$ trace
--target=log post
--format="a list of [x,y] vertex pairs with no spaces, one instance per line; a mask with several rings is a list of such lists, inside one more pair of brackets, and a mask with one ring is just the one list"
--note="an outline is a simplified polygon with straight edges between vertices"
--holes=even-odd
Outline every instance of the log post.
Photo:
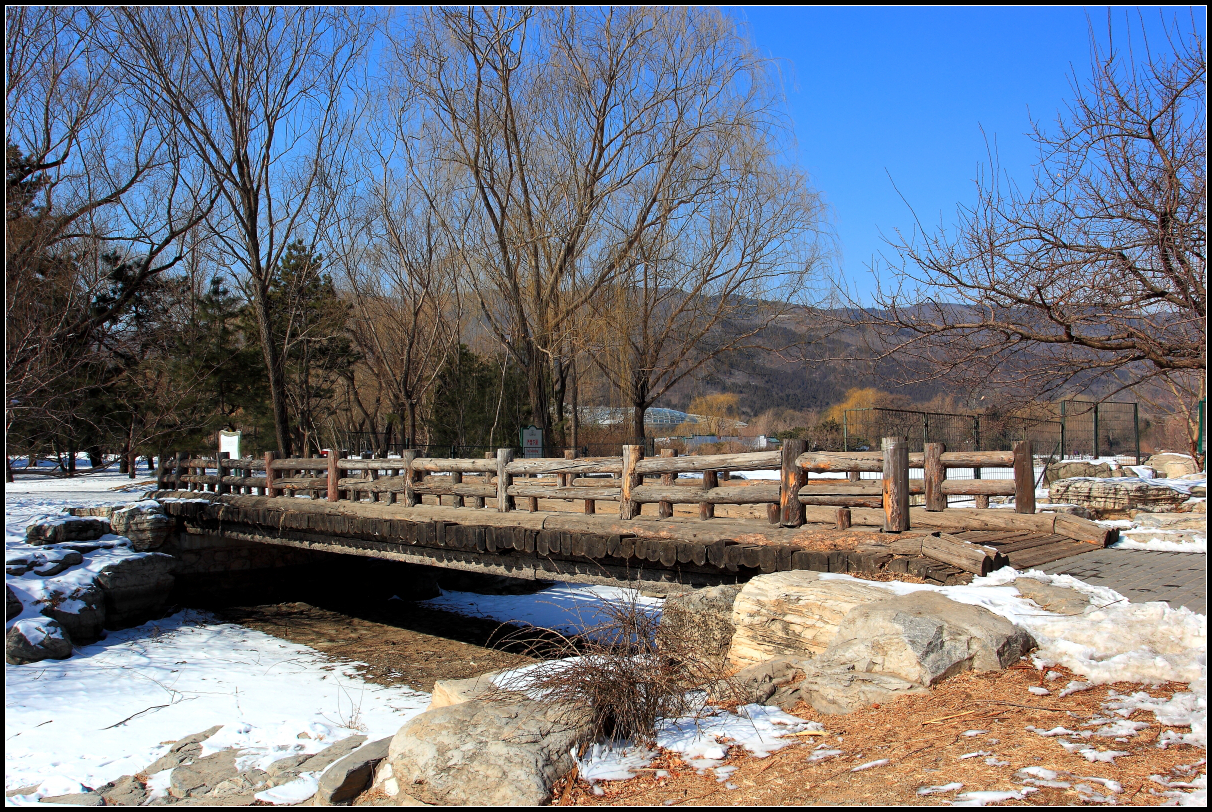
[[884,438],[883,486],[883,503],[885,515],[884,532],[903,532],[909,529],[908,445],[899,437]]
[[[372,468],[367,471],[368,476],[372,483],[376,481],[379,477],[379,469],[375,468]],[[373,489],[369,491],[372,502],[380,502],[380,493],[376,490]],[[369,454],[363,454],[364,458],[368,458],[372,460],[378,459],[377,452],[372,452]]]
[[[462,472],[455,471],[450,473],[451,481],[452,485],[459,485],[463,483],[463,476]],[[463,496],[456,494],[452,496],[453,507],[465,507],[465,500]]]
[[420,498],[414,487],[417,472],[414,472],[412,465],[418,454],[417,450],[406,450],[401,453],[402,461],[405,467],[403,468],[405,481],[405,507],[414,507],[419,504]]
[[847,507],[842,507],[837,509],[836,516],[836,530],[846,530],[850,528],[852,520],[851,509]]
[[338,482],[339,476],[339,471],[338,462],[339,456],[337,450],[331,448],[327,450],[327,461],[328,465],[327,470],[327,488],[326,499],[330,502],[335,502],[339,500]]
[[806,444],[803,439],[787,439],[782,442],[781,457],[780,496],[780,524],[789,527],[801,527],[805,520],[804,506],[799,502],[799,493],[806,480],[805,472],[796,463],[797,458],[804,453]]
[[[485,507],[485,497],[477,496],[472,498],[472,504],[474,508],[479,508],[481,509]],[[493,452],[484,452],[484,460],[490,460],[494,458]],[[487,484],[491,482],[491,474],[484,474],[485,483]]]
[[538,511],[538,497],[527,497],[528,502],[527,507],[529,512],[533,513]]
[[175,458],[174,481],[175,482],[174,489],[180,492],[182,483],[182,477],[186,475],[187,470],[185,466],[185,462],[188,455],[184,452],[177,452]]
[[[718,487],[718,476],[717,471],[712,470],[703,472],[703,489],[710,490]],[[711,519],[715,517],[715,504],[704,502],[699,504],[700,518],[702,520]]]
[[507,472],[507,465],[513,461],[515,452],[512,448],[499,448],[496,453],[497,467],[497,507],[499,512],[511,511],[515,509],[514,497],[508,495],[507,490],[513,483],[513,476]]
[[861,473],[856,470],[852,470],[847,472],[847,477],[848,481],[853,482],[857,482],[861,481]]
[[224,461],[230,460],[230,452],[217,452],[217,467],[219,480],[217,486],[217,492],[220,494],[225,494],[230,492],[230,485],[225,485],[223,482]]
[[636,464],[643,458],[643,445],[622,445],[622,452],[621,497],[620,502],[620,519],[625,520],[632,520],[641,514],[641,504],[632,500],[631,496],[634,489],[642,485],[642,476],[635,473]]
[[974,506],[978,509],[987,509],[989,506],[989,496],[986,494],[981,494],[974,496]]
[[[670,518],[673,514],[673,503],[669,502],[658,502],[658,516],[661,518]],[[661,476],[661,484],[668,486],[676,485],[677,473],[668,473]],[[669,448],[661,449],[659,456],[671,458],[678,456],[676,449]]]
[[267,451],[264,456],[265,464],[265,496],[272,498],[277,496],[277,491],[274,485],[275,475],[274,477],[273,463],[275,456],[274,451]]
[[1013,449],[1014,459],[1013,464],[1015,491],[1015,509],[1017,513],[1026,514],[1032,514],[1036,513],[1035,496],[1035,484],[1032,443],[1029,439],[1015,443]]
[[946,509],[947,499],[943,491],[943,482],[946,478],[946,469],[942,463],[941,456],[945,449],[943,443],[925,443],[924,448],[924,472],[925,510],[930,511],[941,511]]

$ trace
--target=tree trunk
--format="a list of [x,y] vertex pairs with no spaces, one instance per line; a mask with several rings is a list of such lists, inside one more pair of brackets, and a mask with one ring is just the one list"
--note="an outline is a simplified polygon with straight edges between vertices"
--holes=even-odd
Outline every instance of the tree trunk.
[[416,412],[416,402],[410,398],[407,403],[407,430],[406,447],[411,448],[416,448],[416,423],[417,419]]
[[276,440],[279,453],[283,459],[291,457],[292,445],[285,387],[285,373],[281,357],[272,334],[268,300],[265,292],[258,287],[255,298],[255,310],[257,317],[259,335],[266,364],[271,395]]
[[579,448],[579,379],[575,356],[572,362],[571,376],[572,394],[572,410],[570,432],[571,436],[570,443],[574,448]]
[[533,342],[528,348],[527,357],[529,362],[526,369],[528,396],[532,411],[532,419],[542,434],[544,449],[550,448],[553,444],[549,410],[550,404],[549,390],[547,378],[547,363]]
[[634,444],[644,446],[646,442],[644,419],[646,414],[647,406],[640,404],[633,404],[632,409],[632,424]]

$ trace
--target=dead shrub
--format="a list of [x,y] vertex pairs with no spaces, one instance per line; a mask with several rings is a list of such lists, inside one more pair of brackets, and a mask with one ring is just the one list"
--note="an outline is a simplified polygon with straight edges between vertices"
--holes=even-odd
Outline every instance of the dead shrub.
[[[496,679],[498,689],[486,698],[515,701],[520,693],[532,700],[558,707],[571,723],[588,725],[594,738],[614,742],[626,740],[652,745],[660,719],[694,717],[703,712],[708,694],[725,702],[738,694],[715,647],[704,644],[701,627],[689,623],[661,629],[659,616],[644,608],[638,591],[628,590],[620,601],[594,606],[601,619],[575,635],[549,634],[540,642],[531,642],[526,653],[543,661],[504,674]],[[533,631],[508,633],[500,642],[517,646],[517,641]]]

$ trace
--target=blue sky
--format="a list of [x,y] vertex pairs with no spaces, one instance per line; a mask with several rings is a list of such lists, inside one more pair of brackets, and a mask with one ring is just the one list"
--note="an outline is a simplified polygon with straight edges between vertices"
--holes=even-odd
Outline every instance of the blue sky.
[[[972,201],[979,164],[988,162],[987,144],[995,146],[1002,168],[1017,178],[1027,178],[1036,152],[1027,135],[1032,117],[1052,121],[1071,95],[1070,80],[1074,70],[1081,79],[1089,74],[1091,27],[1105,41],[1108,18],[1106,8],[730,8],[747,25],[759,51],[780,60],[800,161],[830,205],[841,252],[838,263],[850,285],[863,294],[873,286],[869,269],[880,252],[890,254],[881,237],[912,226],[909,203],[925,224],[952,223],[957,203]],[[1135,37],[1142,20],[1156,48],[1162,16],[1190,29],[1190,7],[1130,10]],[[1111,13],[1116,38],[1126,29],[1124,8]],[[1202,35],[1206,32],[1206,10],[1198,8],[1195,19]]]

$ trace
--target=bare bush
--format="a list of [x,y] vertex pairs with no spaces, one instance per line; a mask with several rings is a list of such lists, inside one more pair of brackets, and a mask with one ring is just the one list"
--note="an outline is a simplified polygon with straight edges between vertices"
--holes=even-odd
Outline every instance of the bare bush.
[[626,740],[653,745],[659,720],[700,716],[703,712],[708,692],[725,702],[740,696],[729,677],[710,629],[698,624],[678,624],[674,630],[662,628],[660,615],[649,612],[641,603],[639,591],[629,590],[622,599],[594,606],[603,619],[574,635],[553,633],[536,642],[532,630],[514,631],[500,642],[515,645],[525,639],[525,653],[543,659],[539,664],[518,669],[497,678],[497,689],[488,698],[515,699],[519,692],[538,702],[558,707],[573,724],[588,724],[592,736],[614,742]]

